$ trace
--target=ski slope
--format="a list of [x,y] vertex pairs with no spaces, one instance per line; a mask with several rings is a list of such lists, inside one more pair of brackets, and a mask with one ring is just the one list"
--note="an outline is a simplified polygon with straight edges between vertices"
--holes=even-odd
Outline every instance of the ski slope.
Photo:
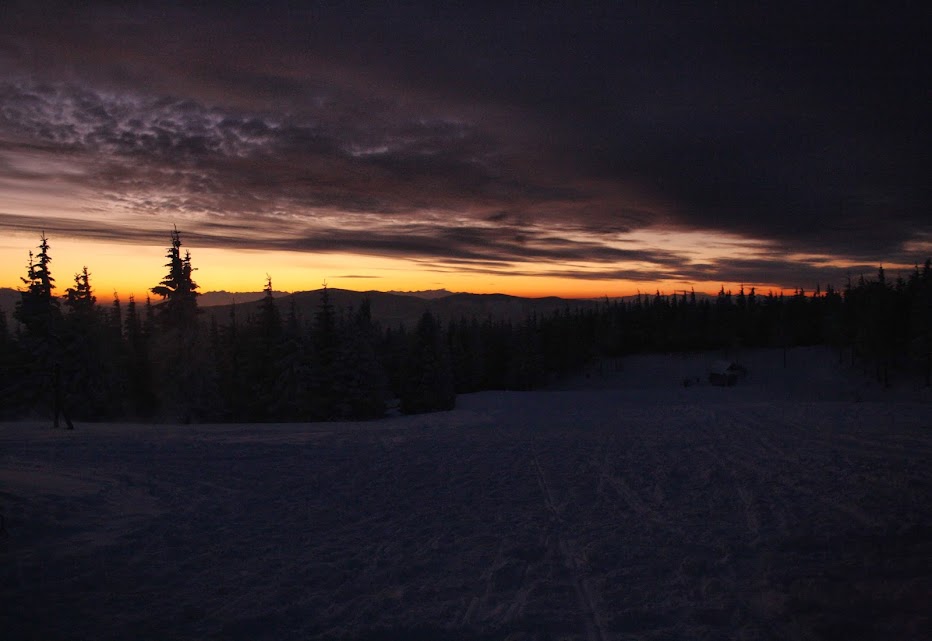
[[[5,639],[546,639],[928,639],[932,569],[932,406],[921,393],[846,400],[851,381],[825,351],[797,352],[797,376],[752,369],[743,387],[680,386],[683,357],[645,357],[624,362],[616,375],[583,377],[563,389],[524,393],[491,392],[460,396],[455,411],[361,423],[178,426],[80,423],[73,433],[30,422],[0,424],[0,504],[7,532],[0,534],[0,636]],[[805,380],[824,379],[824,400]]]

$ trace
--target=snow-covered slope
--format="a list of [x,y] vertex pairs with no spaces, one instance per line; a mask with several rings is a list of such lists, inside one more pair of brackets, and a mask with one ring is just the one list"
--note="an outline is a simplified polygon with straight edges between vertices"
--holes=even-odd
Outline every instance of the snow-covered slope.
[[854,401],[785,386],[769,399],[752,386],[766,382],[750,357],[748,383],[727,389],[650,383],[650,368],[687,370],[686,363],[644,360],[635,391],[608,386],[521,393],[493,392],[462,396],[455,411],[363,423],[189,426],[79,424],[73,433],[33,423],[0,424],[0,504],[7,532],[0,535],[0,636],[5,639],[663,639],[921,639],[929,627],[928,598],[932,588],[932,406],[923,402]]
[[[592,366],[584,373],[557,383],[554,389],[599,389],[612,390],[621,398],[636,401],[699,403],[713,402],[820,401],[919,401],[932,402],[932,392],[917,375],[894,372],[892,389],[885,389],[858,367],[852,368],[850,349],[840,354],[830,347],[816,346],[781,349],[750,349],[715,352],[634,355],[600,362]],[[735,362],[746,368],[747,374],[730,389],[710,385],[708,378],[711,367],[722,361]]]

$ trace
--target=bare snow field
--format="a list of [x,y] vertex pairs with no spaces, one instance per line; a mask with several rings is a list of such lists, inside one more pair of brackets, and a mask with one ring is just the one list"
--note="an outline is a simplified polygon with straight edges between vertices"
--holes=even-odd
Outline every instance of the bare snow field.
[[792,350],[786,371],[779,351],[746,354],[749,376],[732,389],[680,383],[694,371],[699,378],[708,355],[630,358],[607,374],[590,373],[556,390],[525,393],[491,392],[460,396],[456,411],[359,423],[191,426],[79,424],[73,433],[36,423],[0,423],[0,506],[6,531],[0,534],[0,639],[110,639],[579,640],[668,639],[929,639],[932,622],[932,406],[927,392],[910,388],[880,391],[841,367],[828,350]]

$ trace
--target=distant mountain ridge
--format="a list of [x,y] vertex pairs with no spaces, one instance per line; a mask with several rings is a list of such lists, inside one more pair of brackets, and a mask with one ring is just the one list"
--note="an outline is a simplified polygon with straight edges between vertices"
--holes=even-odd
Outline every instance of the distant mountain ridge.
[[[519,322],[532,315],[549,315],[563,310],[592,309],[601,304],[599,300],[565,299],[556,297],[536,298],[526,298],[502,294],[480,294],[456,293],[430,299],[412,295],[374,291],[361,292],[332,288],[328,288],[329,300],[340,315],[358,307],[368,299],[373,320],[387,327],[403,326],[413,327],[425,311],[429,311],[445,323],[463,318],[485,320]],[[281,314],[286,317],[293,305],[298,316],[304,321],[310,321],[320,305],[322,290],[314,290],[285,295],[276,299]],[[242,318],[254,313],[258,308],[258,301],[240,303],[237,298],[236,315]],[[231,305],[209,307],[206,311],[222,323],[226,321],[231,311]]]
[[[262,299],[265,295],[265,291],[251,292],[230,292],[223,290],[203,292],[198,296],[198,305],[201,307],[212,307],[216,306],[254,302]],[[278,291],[273,291],[273,297],[278,298],[288,295],[288,292]]]
[[430,300],[446,297],[454,294],[454,292],[441,288],[443,289],[429,290],[407,291],[402,291],[390,290],[383,293],[409,296]]
[[[211,307],[223,305],[229,305],[234,302],[238,304],[260,300],[264,295],[264,291],[254,292],[229,292],[221,290],[201,293],[198,299],[198,305],[202,307]],[[16,302],[20,300],[20,291],[10,288],[0,288],[0,309],[6,312],[9,319],[15,307]],[[288,292],[272,292],[276,298],[288,295]],[[98,297],[98,302],[102,304],[109,304],[109,296],[104,302]],[[158,302],[157,296],[152,302]]]
[[[203,307],[209,307],[224,306],[234,304],[243,304],[261,300],[265,295],[265,291],[245,292],[229,292],[225,290],[201,292],[198,298],[198,306]],[[416,298],[424,300],[433,300],[453,295],[455,294],[445,289],[437,289],[435,290],[400,291],[393,290],[382,292],[371,291],[366,293],[378,293]],[[280,299],[292,295],[292,293],[281,291],[273,291],[273,298]],[[294,292],[296,296],[307,292]],[[344,292],[353,290],[340,290]],[[329,291],[338,291],[332,289]]]
[[[339,314],[358,307],[368,298],[374,320],[388,327],[400,325],[413,326],[427,309],[444,322],[463,318],[485,320],[519,322],[532,315],[549,315],[561,310],[591,309],[603,303],[605,299],[569,299],[557,297],[528,298],[503,294],[486,294],[454,293],[444,289],[406,292],[358,291],[328,288],[331,301]],[[236,304],[237,314],[244,317],[253,314],[265,292],[229,292],[221,290],[202,293],[198,298],[198,305],[223,324],[229,316],[231,305]],[[283,316],[287,314],[293,302],[299,316],[307,321],[313,318],[319,304],[322,289],[291,293],[277,291],[272,292]],[[0,288],[0,307],[10,322],[16,302],[20,300],[20,291],[10,288]],[[638,296],[626,296],[609,300],[630,302]],[[642,298],[649,301],[655,295],[643,293]],[[697,298],[708,298],[709,294],[696,293]]]

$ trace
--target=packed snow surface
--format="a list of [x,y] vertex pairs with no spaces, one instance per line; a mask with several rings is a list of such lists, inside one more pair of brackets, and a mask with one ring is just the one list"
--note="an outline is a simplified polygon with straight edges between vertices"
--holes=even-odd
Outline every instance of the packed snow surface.
[[489,392],[459,397],[456,411],[360,423],[176,426],[125,424],[78,424],[76,431],[53,430],[45,423],[0,423],[0,625],[2,639],[512,639],[929,639],[932,573],[932,404],[918,389],[888,396],[837,364],[830,351],[794,351],[784,371],[780,352],[747,354],[749,376],[732,389],[700,383],[708,356],[632,358],[551,391],[521,393]]

